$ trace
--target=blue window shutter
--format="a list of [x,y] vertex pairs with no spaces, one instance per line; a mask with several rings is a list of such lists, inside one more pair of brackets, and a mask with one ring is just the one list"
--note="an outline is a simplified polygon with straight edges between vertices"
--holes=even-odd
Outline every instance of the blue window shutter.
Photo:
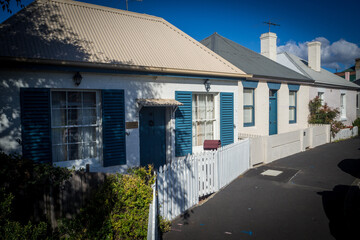
[[221,145],[224,146],[230,144],[234,142],[234,100],[233,93],[220,93],[220,135]]
[[184,104],[183,106],[179,106],[176,112],[175,117],[176,117],[175,124],[175,156],[184,156],[188,154],[192,154],[192,92],[184,91],[175,91],[175,99],[180,102]]
[[125,127],[125,115],[124,90],[102,90],[102,117],[103,153],[103,157],[104,167],[112,166],[117,165],[126,164],[126,150]]
[[50,89],[32,88],[21,88],[20,91],[21,115],[22,137],[22,151],[24,157],[39,163],[52,163],[51,133],[51,124],[50,101]]

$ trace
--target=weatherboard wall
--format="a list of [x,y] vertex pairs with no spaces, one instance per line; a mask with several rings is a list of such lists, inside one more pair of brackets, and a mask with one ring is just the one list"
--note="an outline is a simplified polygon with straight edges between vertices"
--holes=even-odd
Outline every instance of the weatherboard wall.
[[[76,88],[72,80],[73,72],[44,72],[30,71],[26,72],[18,71],[2,71],[0,75],[0,90],[2,94],[0,96],[0,148],[9,153],[21,153],[21,145],[18,143],[21,141],[20,102],[20,88],[44,88],[68,90],[96,90],[109,89],[123,89],[125,94],[125,122],[132,122],[139,121],[136,105],[136,98],[152,98],[175,99],[175,91],[191,91],[194,93],[206,93],[203,79],[145,76],[123,75],[81,72],[83,78],[79,87]],[[219,124],[220,118],[219,104],[220,92],[234,93],[234,139],[237,139],[237,124],[239,115],[237,111],[238,95],[237,81],[228,81],[211,80],[211,88],[210,93],[215,93],[215,110],[216,114],[215,133],[215,138],[220,138],[220,126]],[[123,171],[130,166],[137,166],[140,164],[139,133],[139,128],[127,129],[128,136],[126,136],[126,165],[120,165],[112,169]],[[171,108],[167,108],[166,115],[166,143],[167,161],[174,158],[174,153],[175,141],[174,136],[175,120],[172,116]],[[102,167],[102,162],[92,164],[91,170],[95,171],[108,171]],[[80,162],[71,163],[79,167],[85,167],[84,162]],[[70,167],[69,162],[61,162],[60,166]],[[201,150],[197,146],[195,150]]]

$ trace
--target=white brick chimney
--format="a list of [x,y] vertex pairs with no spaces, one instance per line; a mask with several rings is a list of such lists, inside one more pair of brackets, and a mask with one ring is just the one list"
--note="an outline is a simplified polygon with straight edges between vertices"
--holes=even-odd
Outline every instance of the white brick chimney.
[[320,72],[321,70],[321,43],[317,41],[312,41],[314,42],[310,42],[306,45],[308,45],[308,67],[309,67],[314,70]]
[[356,58],[355,61],[355,66],[356,76],[356,80],[359,79],[360,79],[360,58]]
[[261,35],[260,39],[261,41],[261,55],[262,55],[269,58],[274,61],[276,61],[277,53],[277,48],[276,44],[277,40],[277,35],[274,33],[269,32]]

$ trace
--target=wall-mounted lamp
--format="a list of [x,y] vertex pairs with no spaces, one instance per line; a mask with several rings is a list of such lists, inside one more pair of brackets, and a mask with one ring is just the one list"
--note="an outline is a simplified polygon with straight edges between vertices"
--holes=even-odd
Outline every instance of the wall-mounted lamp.
[[82,78],[81,74],[78,72],[77,71],[73,77],[73,81],[76,86],[79,86],[81,84]]
[[209,92],[211,88],[211,81],[210,83],[209,79],[206,79],[204,83],[205,88],[207,92]]

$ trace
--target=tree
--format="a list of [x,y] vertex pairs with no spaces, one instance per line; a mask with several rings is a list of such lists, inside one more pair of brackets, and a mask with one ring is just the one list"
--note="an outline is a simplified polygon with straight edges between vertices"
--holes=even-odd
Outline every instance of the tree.
[[17,6],[22,8],[23,7],[25,6],[21,3],[21,0],[0,0],[0,3],[2,10],[7,12],[11,14],[12,12],[10,5],[11,2],[16,1]]

